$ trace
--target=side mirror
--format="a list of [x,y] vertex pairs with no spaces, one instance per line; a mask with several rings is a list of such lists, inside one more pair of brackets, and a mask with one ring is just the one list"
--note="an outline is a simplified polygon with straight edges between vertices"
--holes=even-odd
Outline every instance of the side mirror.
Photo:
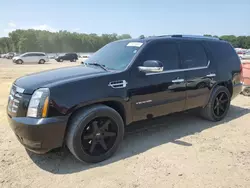
[[162,72],[164,67],[163,66],[162,62],[155,60],[148,60],[144,62],[143,65],[144,66],[139,66],[138,68],[140,72],[149,73],[153,73]]

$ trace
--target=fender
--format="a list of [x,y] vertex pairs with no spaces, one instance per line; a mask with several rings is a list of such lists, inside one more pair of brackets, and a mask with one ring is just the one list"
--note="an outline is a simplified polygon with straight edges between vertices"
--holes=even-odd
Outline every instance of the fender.
[[205,104],[206,104],[205,107],[207,105],[214,91],[214,87],[215,88],[218,86],[222,86],[227,87],[229,91],[231,94],[232,96],[232,82],[233,81],[229,80],[226,82],[218,82],[213,85],[210,90],[210,92],[208,96],[207,100]]

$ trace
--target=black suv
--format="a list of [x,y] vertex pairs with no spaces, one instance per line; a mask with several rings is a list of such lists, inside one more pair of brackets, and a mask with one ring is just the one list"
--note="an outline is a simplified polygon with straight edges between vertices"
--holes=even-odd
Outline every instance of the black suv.
[[58,62],[62,62],[66,60],[72,62],[76,62],[77,59],[78,61],[78,55],[75,53],[67,53],[64,55],[62,55],[55,58],[56,61]]
[[241,92],[242,85],[240,81],[241,65],[239,58],[232,46],[227,42],[216,38],[176,35],[170,36],[148,37],[150,38],[117,41],[108,44],[95,53],[82,65],[47,71],[22,77],[16,80],[11,88],[7,110],[10,124],[20,142],[28,149],[37,153],[45,153],[54,148],[60,147],[65,144],[77,159],[88,162],[98,162],[109,158],[117,149],[123,139],[124,127],[134,122],[161,116],[190,109],[199,108],[202,116],[211,121],[221,121],[226,115],[230,105],[230,101]]

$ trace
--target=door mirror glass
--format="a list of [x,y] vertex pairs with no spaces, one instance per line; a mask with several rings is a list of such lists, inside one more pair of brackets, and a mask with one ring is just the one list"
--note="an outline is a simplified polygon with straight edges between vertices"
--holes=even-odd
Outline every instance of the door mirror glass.
[[139,66],[138,68],[140,72],[151,73],[153,73],[162,72],[164,67],[163,66],[162,62],[161,62],[157,60],[148,60],[144,62],[143,65],[144,66]]

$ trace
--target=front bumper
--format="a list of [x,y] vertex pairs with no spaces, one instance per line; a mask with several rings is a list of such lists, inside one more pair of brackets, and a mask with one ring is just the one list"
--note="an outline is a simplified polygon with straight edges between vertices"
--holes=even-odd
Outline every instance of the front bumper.
[[12,129],[16,135],[19,141],[23,146],[29,150],[40,154],[45,153],[55,148],[61,147],[63,143],[64,139],[65,131],[67,123],[68,117],[64,116],[60,117],[45,118],[35,119],[37,118],[21,117],[12,117],[8,116],[9,123]]

